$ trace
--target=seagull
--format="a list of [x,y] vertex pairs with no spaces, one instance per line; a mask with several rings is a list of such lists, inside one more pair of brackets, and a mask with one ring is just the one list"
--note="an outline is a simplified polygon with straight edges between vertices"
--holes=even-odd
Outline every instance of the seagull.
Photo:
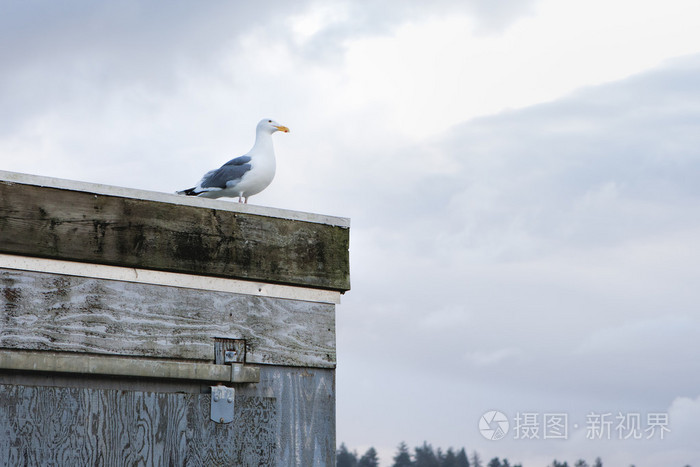
[[232,159],[219,168],[206,173],[195,187],[176,192],[182,195],[196,196],[208,198],[238,197],[238,201],[247,203],[249,197],[261,192],[271,183],[274,177],[276,166],[272,139],[271,135],[278,131],[288,133],[290,129],[270,119],[263,119],[256,125],[256,138],[253,147],[247,154]]

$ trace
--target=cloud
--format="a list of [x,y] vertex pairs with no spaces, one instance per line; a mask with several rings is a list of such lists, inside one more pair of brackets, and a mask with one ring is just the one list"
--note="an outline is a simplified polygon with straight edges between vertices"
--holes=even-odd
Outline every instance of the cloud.
[[[679,228],[693,223],[685,214],[700,192],[689,176],[700,168],[700,158],[690,150],[699,142],[695,129],[700,120],[699,86],[690,82],[691,76],[700,66],[697,57],[691,57],[681,66],[674,66],[617,84],[582,91],[562,100],[463,124],[454,130],[442,152],[452,155],[453,163],[462,167],[454,177],[464,180],[464,188],[449,199],[455,215],[465,216],[474,213],[470,206],[484,206],[502,222],[496,226],[500,232],[507,232],[515,220],[525,229],[554,241],[609,242],[620,236],[626,239],[635,231],[647,235],[657,229],[668,230],[670,221]],[[678,96],[679,89],[685,89],[683,97]]]
[[[691,174],[700,173],[697,128],[700,118],[700,87],[691,77],[700,71],[700,56],[690,56],[623,81],[584,89],[556,101],[474,120],[457,126],[431,143],[396,150],[410,163],[397,168],[398,177],[377,185],[378,199],[353,215],[353,292],[345,298],[341,310],[355,310],[340,323],[339,353],[354,362],[382,352],[395,368],[411,369],[413,365],[456,388],[450,395],[469,394],[471,408],[459,413],[466,420],[479,416],[477,412],[500,407],[514,411],[555,409],[585,415],[586,410],[664,410],[668,401],[698,386],[698,353],[692,343],[700,325],[694,311],[700,231],[699,192]],[[343,347],[350,335],[362,335],[362,324],[370,323],[377,338],[362,349]],[[612,452],[589,442],[580,446],[586,458]],[[428,166],[424,187],[436,186],[436,190],[418,190],[424,162]],[[433,153],[440,153],[449,172],[431,164]],[[450,402],[430,404],[434,412],[449,413]],[[623,444],[619,462],[632,462]],[[405,430],[416,435],[428,420]],[[518,459],[518,449],[517,445],[509,458]],[[665,445],[653,445],[669,455]]]
[[465,357],[477,367],[490,366],[494,366],[506,359],[516,357],[522,354],[522,351],[517,348],[510,347],[504,348],[489,352],[476,351],[470,353]]

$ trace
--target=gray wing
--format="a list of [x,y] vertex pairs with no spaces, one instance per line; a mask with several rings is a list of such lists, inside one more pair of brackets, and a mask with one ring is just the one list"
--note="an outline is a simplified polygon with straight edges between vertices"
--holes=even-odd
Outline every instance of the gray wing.
[[243,177],[243,175],[251,169],[251,157],[247,156],[240,156],[229,161],[220,168],[209,172],[204,176],[200,184],[201,188],[219,188],[223,189],[230,185],[237,180]]

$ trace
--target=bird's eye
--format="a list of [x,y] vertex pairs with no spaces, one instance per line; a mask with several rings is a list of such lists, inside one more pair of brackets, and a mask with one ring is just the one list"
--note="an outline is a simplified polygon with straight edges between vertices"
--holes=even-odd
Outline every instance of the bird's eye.
[[272,123],[272,120],[268,120],[268,123]]

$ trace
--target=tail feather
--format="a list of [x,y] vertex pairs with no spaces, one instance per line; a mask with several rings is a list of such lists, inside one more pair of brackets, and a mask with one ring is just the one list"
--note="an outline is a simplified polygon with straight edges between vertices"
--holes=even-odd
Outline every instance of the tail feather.
[[194,187],[179,191],[175,192],[180,195],[195,196],[199,195],[198,194],[195,190],[196,187]]

